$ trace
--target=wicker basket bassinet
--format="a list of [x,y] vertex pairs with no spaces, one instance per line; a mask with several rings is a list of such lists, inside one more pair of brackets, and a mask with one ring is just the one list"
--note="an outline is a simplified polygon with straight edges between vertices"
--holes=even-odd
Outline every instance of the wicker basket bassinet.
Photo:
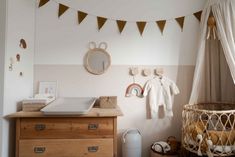
[[199,155],[216,156],[228,156],[235,155],[235,104],[229,103],[199,103],[201,104],[189,105],[185,105],[183,111],[182,116],[183,120],[182,137],[182,144],[184,148],[188,150]]

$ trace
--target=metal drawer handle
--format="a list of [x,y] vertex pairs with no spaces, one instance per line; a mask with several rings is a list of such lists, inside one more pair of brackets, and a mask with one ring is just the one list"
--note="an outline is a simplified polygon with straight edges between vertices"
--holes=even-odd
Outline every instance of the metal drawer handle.
[[100,124],[89,124],[88,126],[88,130],[94,130],[98,129],[99,125]]
[[46,148],[44,147],[34,147],[34,153],[39,154],[41,154],[45,152]]
[[92,146],[88,147],[88,152],[89,152],[93,153],[98,151],[99,147],[97,146]]
[[41,131],[46,129],[46,125],[44,124],[36,124],[35,127],[36,132],[37,131]]

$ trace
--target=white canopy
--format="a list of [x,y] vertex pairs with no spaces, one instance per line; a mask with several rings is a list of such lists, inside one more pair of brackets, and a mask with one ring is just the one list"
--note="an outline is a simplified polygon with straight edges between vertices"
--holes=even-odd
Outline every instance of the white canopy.
[[[198,55],[196,65],[194,76],[192,91],[190,99],[189,104],[194,104],[200,102],[231,101],[235,102],[235,0],[208,0],[208,1],[203,11],[201,19],[201,28],[198,51]],[[217,36],[218,36],[217,40],[211,39],[207,40],[207,36],[208,30],[207,22],[211,12],[213,13],[216,22]]]

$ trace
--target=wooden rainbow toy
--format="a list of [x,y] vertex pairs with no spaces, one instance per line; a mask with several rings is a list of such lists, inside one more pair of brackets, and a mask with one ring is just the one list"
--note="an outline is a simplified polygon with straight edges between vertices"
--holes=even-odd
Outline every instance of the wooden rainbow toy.
[[125,96],[127,97],[131,97],[131,96],[135,95],[139,97],[142,97],[143,95],[143,89],[140,85],[136,83],[133,83],[131,84],[127,87]]

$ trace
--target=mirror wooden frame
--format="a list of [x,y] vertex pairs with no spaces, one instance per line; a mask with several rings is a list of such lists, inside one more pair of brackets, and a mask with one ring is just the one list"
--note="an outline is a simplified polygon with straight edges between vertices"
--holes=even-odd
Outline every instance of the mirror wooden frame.
[[[89,45],[89,51],[86,53],[85,58],[85,64],[84,64],[87,71],[93,74],[98,75],[104,74],[109,68],[111,65],[111,58],[110,54],[106,51],[107,47],[107,43],[103,42],[100,43],[98,49],[96,46],[95,42],[90,42]],[[108,64],[106,68],[102,71],[97,71],[96,69],[92,69],[91,65],[90,67],[89,59],[92,54],[99,52],[97,53],[102,53],[107,57],[108,61]],[[104,48],[101,47],[104,46]]]

